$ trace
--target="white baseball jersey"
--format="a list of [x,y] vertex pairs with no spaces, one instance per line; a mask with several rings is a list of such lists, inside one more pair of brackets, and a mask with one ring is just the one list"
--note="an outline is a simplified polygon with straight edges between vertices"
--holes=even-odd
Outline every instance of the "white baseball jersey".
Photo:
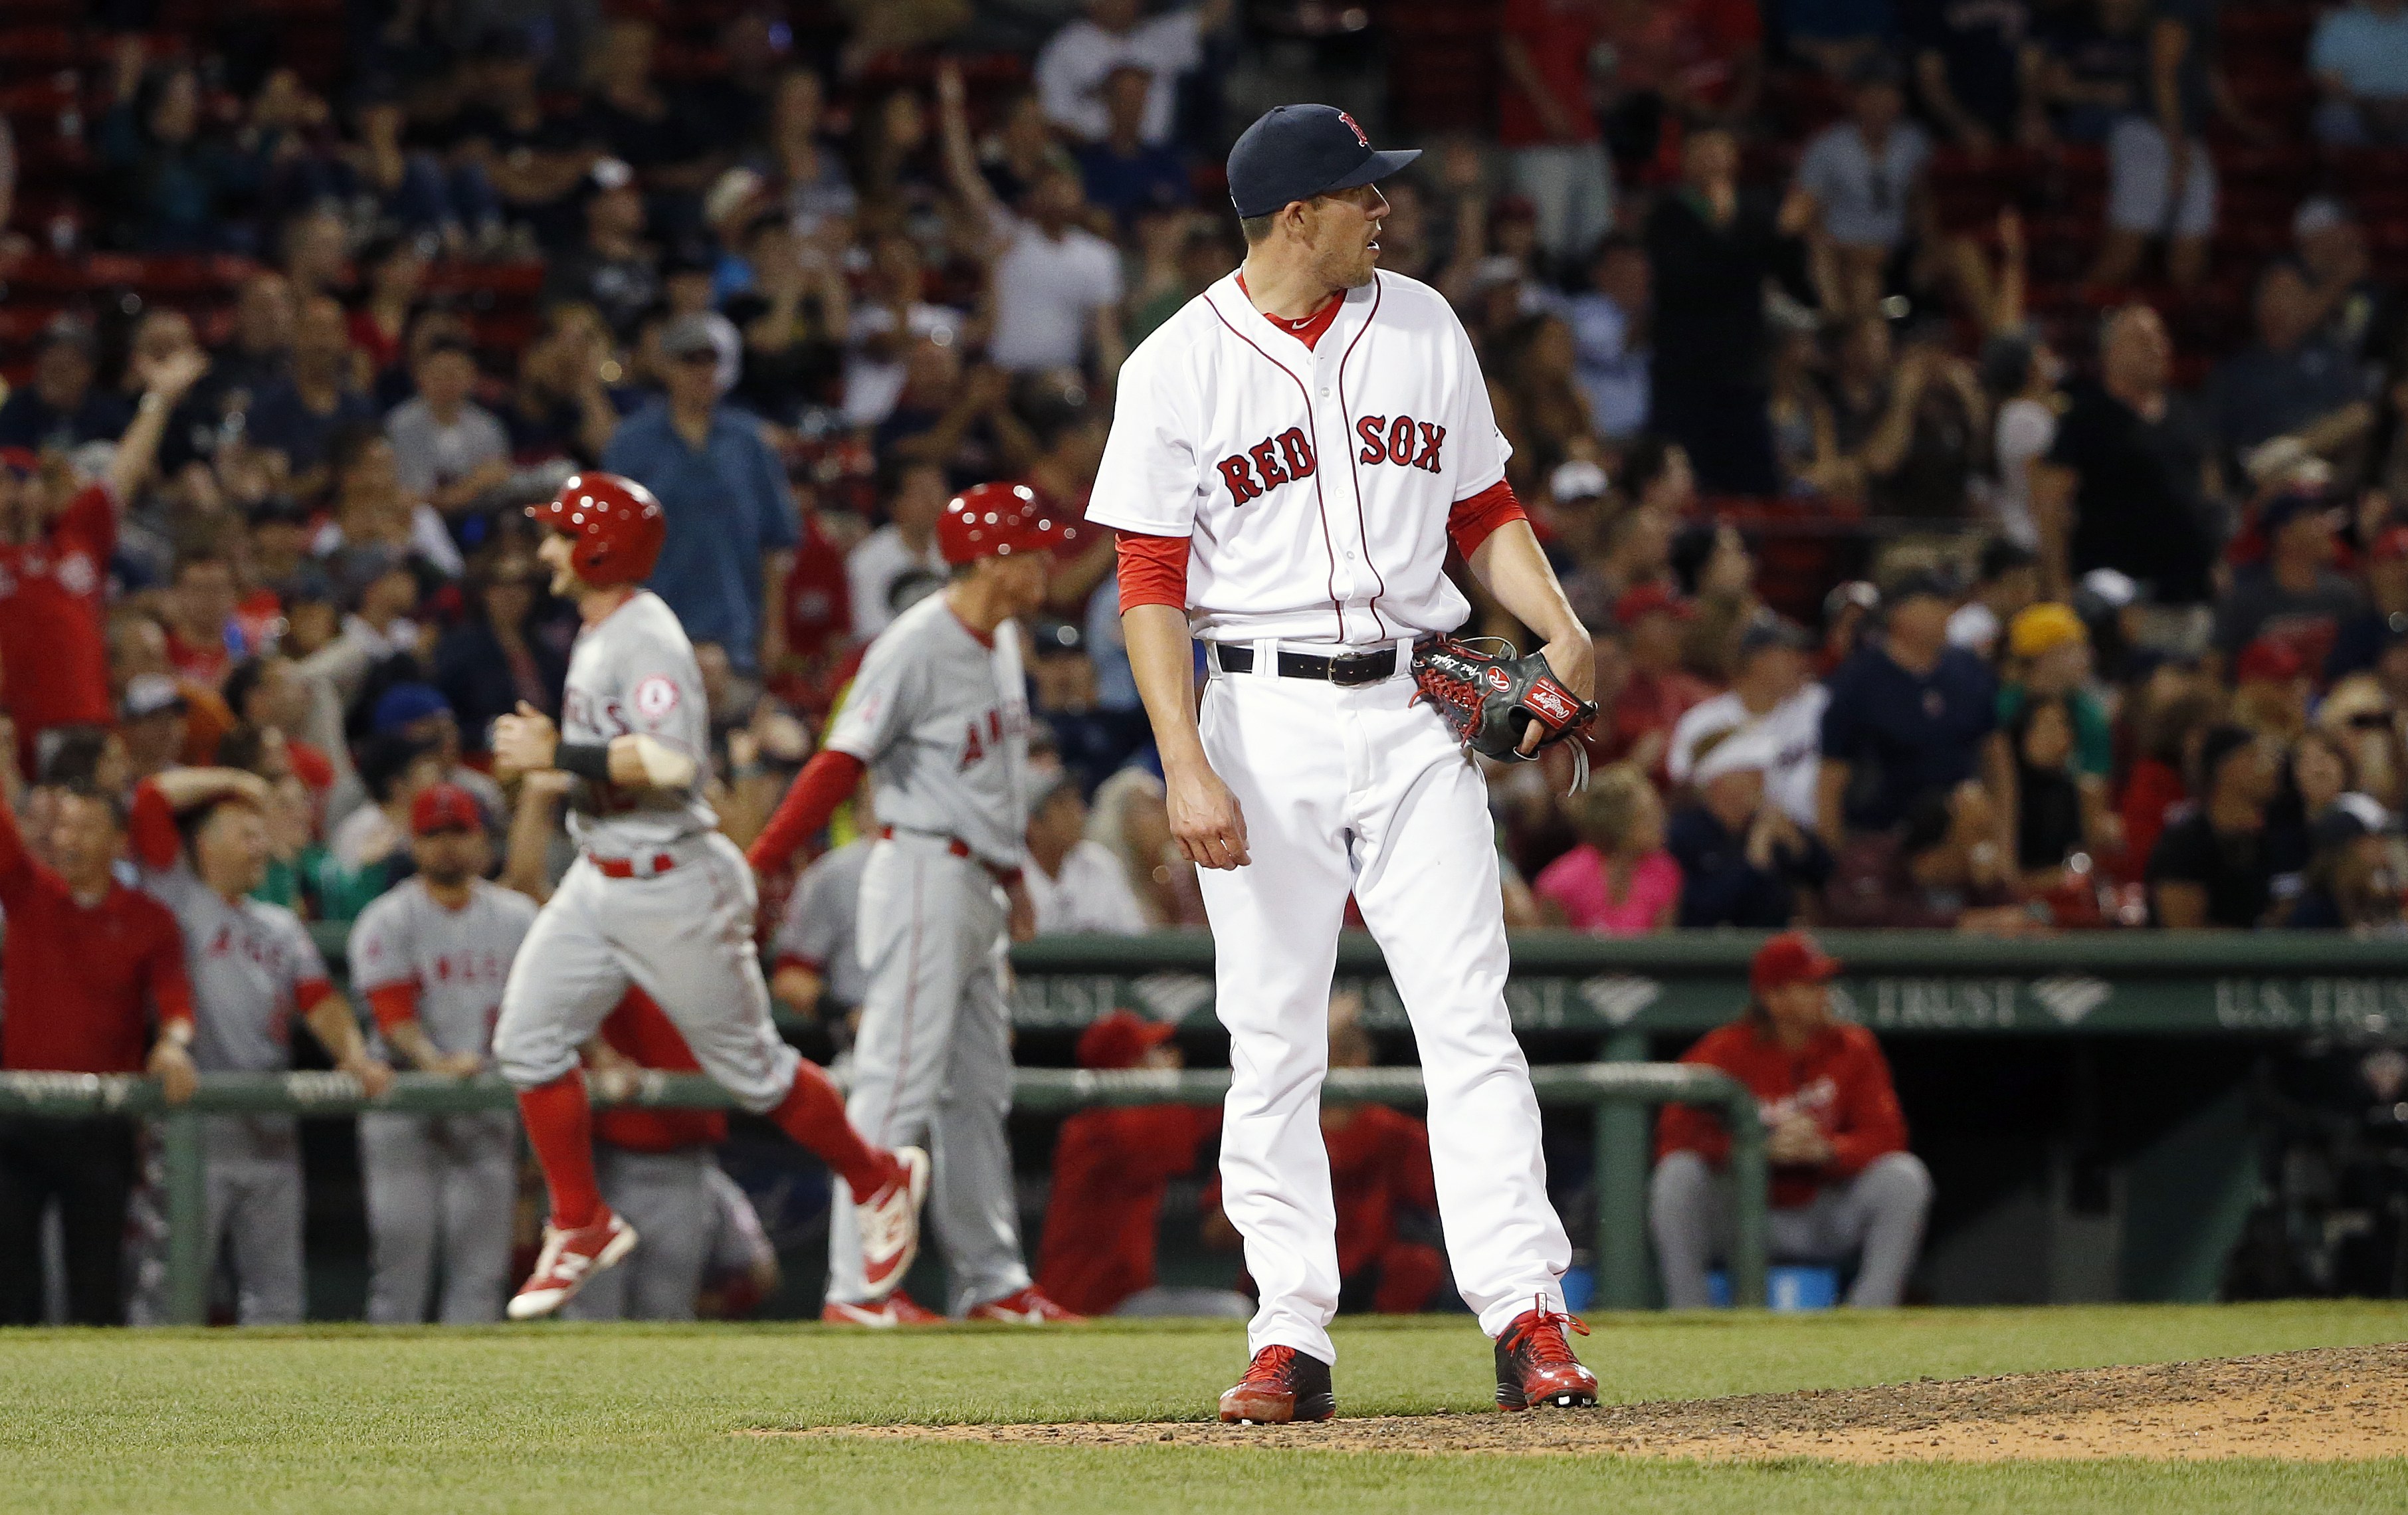
[[537,906],[525,896],[478,879],[471,880],[468,903],[454,910],[436,901],[422,878],[411,878],[373,901],[355,922],[349,939],[348,959],[352,984],[363,996],[401,984],[414,987],[418,1022],[438,1052],[487,1053],[508,971],[535,917]]
[[182,934],[195,1011],[193,1060],[201,1072],[270,1072],[289,1069],[293,1015],[312,1006],[330,990],[328,970],[307,929],[290,909],[248,898],[231,904],[203,882],[181,857],[171,867],[141,869],[143,887],[174,913]]
[[867,979],[859,955],[857,924],[862,876],[871,849],[868,840],[857,839],[815,860],[797,880],[772,942],[772,954],[779,960],[793,959],[808,965],[822,976],[827,998],[849,1008],[864,1003]]
[[910,607],[871,644],[824,745],[861,760],[876,779],[878,818],[896,829],[957,837],[986,862],[1006,868],[1019,866],[1025,833],[1028,710],[1017,626],[1007,621],[987,639],[969,631],[940,593]]
[[1193,539],[1187,590],[1191,626],[1201,638],[1368,646],[1455,629],[1470,607],[1443,573],[1450,507],[1498,483],[1508,456],[1469,339],[1443,296],[1420,281],[1386,272],[1347,293],[1333,323],[1311,349],[1258,313],[1232,273],[1198,295],[1137,348],[1121,371],[1114,422],[1087,513],[1089,521],[1133,532]]
[[649,591],[640,590],[601,622],[582,628],[573,647],[566,682],[559,738],[566,744],[606,743],[622,735],[647,734],[696,761],[695,778],[687,791],[628,790],[586,780],[569,820],[570,834],[580,847],[609,857],[626,856],[716,829],[717,819],[702,794],[710,775],[709,717],[703,686],[691,641],[666,604]]

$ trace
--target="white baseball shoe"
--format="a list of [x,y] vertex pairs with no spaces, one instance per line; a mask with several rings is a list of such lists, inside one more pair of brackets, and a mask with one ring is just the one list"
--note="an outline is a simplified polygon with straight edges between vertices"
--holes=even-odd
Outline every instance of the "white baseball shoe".
[[899,1285],[916,1256],[919,1243],[920,1215],[929,1183],[930,1166],[927,1154],[917,1147],[901,1147],[890,1152],[896,1167],[886,1182],[873,1193],[856,1201],[856,1220],[863,1253],[865,1281],[873,1301],[882,1298]]
[[821,1318],[824,1322],[882,1329],[946,1323],[946,1317],[919,1305],[904,1291],[897,1289],[881,1300],[859,1304],[832,1300],[825,1301]]
[[633,1227],[606,1208],[598,1220],[585,1226],[565,1230],[546,1224],[542,1249],[534,1271],[508,1305],[507,1313],[512,1321],[527,1321],[550,1315],[568,1301],[593,1276],[617,1264],[636,1247],[639,1236]]

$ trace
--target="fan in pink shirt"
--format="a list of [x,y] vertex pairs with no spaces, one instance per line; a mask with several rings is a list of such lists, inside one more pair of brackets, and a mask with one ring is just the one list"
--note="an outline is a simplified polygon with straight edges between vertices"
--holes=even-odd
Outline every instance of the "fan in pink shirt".
[[1541,871],[1532,887],[1548,922],[1597,936],[1637,936],[1669,928],[1675,919],[1682,887],[1682,871],[1664,847],[1664,814],[1660,801],[1647,779],[1635,766],[1621,765],[1598,772],[1574,814],[1583,842]]

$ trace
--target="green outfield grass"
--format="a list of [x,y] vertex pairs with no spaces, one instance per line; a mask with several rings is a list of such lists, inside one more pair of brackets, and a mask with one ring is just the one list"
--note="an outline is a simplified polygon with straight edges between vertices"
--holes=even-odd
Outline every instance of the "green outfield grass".
[[[1505,1509],[1550,1514],[1667,1508],[1755,1512],[1991,1509],[2408,1509],[2408,1463],[2306,1466],[2271,1463],[1849,1468],[1808,1462],[1718,1468],[1597,1458],[1426,1457],[1194,1449],[1070,1450],[745,1437],[744,1429],[872,1422],[1203,1419],[1243,1361],[1242,1334],[1222,1325],[1100,1326],[1049,1332],[965,1328],[881,1336],[803,1327],[535,1327],[465,1333],[322,1327],[285,1332],[0,1332],[0,1509],[49,1511],[558,1511],[602,1515],[659,1511],[1075,1512],[1171,1509],[1322,1512]],[[1906,1312],[1885,1317],[1641,1316],[1600,1320],[1583,1349],[1613,1399],[1675,1398],[2408,1340],[2408,1308],[2380,1304]],[[1487,1346],[1466,1318],[1348,1323],[1339,1332],[1341,1413],[1405,1412],[1484,1406],[1493,1386]]]

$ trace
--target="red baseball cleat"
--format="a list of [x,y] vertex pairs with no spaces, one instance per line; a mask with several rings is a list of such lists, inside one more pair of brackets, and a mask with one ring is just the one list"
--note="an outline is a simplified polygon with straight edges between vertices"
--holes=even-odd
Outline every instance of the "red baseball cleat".
[[1087,1318],[1069,1310],[1046,1296],[1032,1284],[1011,1293],[976,1306],[968,1312],[968,1320],[1022,1324],[1050,1324],[1081,1322]]
[[878,1329],[944,1323],[946,1317],[921,1306],[901,1290],[897,1288],[881,1300],[857,1304],[830,1300],[824,1303],[821,1319],[824,1322],[862,1326]]
[[895,1166],[886,1182],[872,1194],[856,1200],[856,1219],[863,1252],[865,1281],[874,1300],[898,1286],[915,1258],[919,1243],[920,1213],[929,1182],[929,1159],[922,1149],[904,1146],[889,1154]]
[[606,1208],[597,1222],[567,1231],[546,1224],[542,1248],[533,1272],[508,1305],[507,1312],[510,1320],[524,1321],[550,1315],[568,1301],[594,1275],[617,1264],[638,1244],[638,1236],[633,1227]]
[[1266,1424],[1328,1421],[1334,1417],[1335,1408],[1329,1365],[1291,1347],[1274,1345],[1255,1353],[1242,1380],[1220,1395],[1219,1418],[1223,1422]]
[[1565,1408],[1590,1407],[1597,1403],[1598,1380],[1575,1356],[1563,1333],[1567,1324],[1579,1335],[1590,1334],[1584,1323],[1567,1313],[1546,1310],[1543,1299],[1538,1299],[1533,1309],[1515,1318],[1497,1342],[1495,1351],[1498,1375],[1497,1402],[1501,1409],[1518,1410],[1542,1404]]

